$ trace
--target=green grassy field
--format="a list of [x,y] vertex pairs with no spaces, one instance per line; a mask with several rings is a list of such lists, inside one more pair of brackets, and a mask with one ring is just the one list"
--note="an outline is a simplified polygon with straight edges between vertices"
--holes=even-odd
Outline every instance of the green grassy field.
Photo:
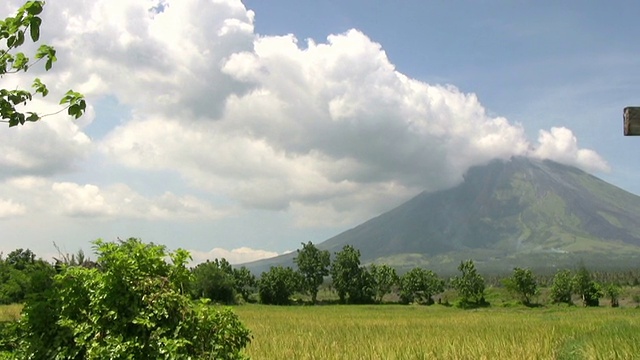
[[[427,306],[377,305],[365,306],[287,306],[242,305],[233,309],[252,332],[253,340],[246,353],[254,359],[495,359],[640,359],[640,308],[591,308],[556,306],[541,308],[509,307],[494,307],[476,310],[463,310],[437,305]],[[13,321],[19,317],[20,305],[0,306],[0,321]]]
[[235,307],[236,312],[253,333],[253,340],[246,352],[254,359],[640,359],[640,310],[631,308],[583,308],[579,307],[521,308],[491,308],[467,311],[435,305],[430,307],[389,305],[375,306],[312,306],[275,307],[255,305]]

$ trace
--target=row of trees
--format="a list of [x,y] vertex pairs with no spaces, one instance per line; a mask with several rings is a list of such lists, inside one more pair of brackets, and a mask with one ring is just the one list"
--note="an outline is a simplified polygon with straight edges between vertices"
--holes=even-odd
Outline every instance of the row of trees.
[[[485,294],[485,279],[479,274],[472,260],[462,262],[458,268],[460,275],[448,280],[441,278],[432,271],[417,267],[399,276],[395,269],[385,264],[372,264],[366,267],[360,264],[360,251],[349,245],[334,254],[332,262],[329,251],[319,249],[309,241],[299,249],[294,260],[297,268],[276,266],[265,272],[258,279],[245,267],[234,267],[225,259],[208,260],[190,269],[190,280],[182,284],[182,291],[193,299],[208,299],[215,303],[230,304],[259,301],[265,304],[285,305],[291,303],[293,295],[298,293],[308,295],[312,304],[317,304],[320,286],[329,286],[338,297],[340,303],[350,304],[381,303],[386,295],[392,294],[402,303],[433,304],[435,296],[450,288],[456,290],[458,297],[456,304],[462,307],[472,307],[486,305]],[[0,254],[0,304],[24,302],[33,289],[31,280],[33,276],[43,273],[51,276],[60,270],[60,264],[90,268],[98,266],[81,252],[71,255],[61,255],[56,266],[37,258],[30,250],[17,249],[3,258]],[[611,283],[603,285],[597,282],[584,265],[580,265],[577,271],[563,270],[557,272],[549,281],[549,298],[552,303],[573,303],[574,296],[578,296],[584,306],[597,306],[601,298],[606,297],[612,306],[617,306],[621,288]],[[539,292],[540,282],[530,269],[515,268],[511,276],[503,279],[499,282],[524,305],[533,305]]]

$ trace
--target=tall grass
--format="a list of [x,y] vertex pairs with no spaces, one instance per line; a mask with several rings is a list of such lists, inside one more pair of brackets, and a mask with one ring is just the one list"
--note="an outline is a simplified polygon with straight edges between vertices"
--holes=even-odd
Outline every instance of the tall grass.
[[640,359],[640,310],[600,308],[593,309],[558,307],[546,309],[508,308],[495,308],[467,311],[439,306],[328,306],[306,307],[275,307],[252,305],[234,309],[253,333],[253,340],[246,353],[255,359],[549,359]]

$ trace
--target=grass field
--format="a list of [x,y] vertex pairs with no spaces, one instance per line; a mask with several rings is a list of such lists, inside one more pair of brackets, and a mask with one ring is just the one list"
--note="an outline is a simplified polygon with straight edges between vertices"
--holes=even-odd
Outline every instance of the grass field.
[[495,308],[467,311],[435,305],[430,307],[389,305],[375,306],[312,306],[275,307],[255,305],[235,307],[236,312],[253,333],[253,340],[246,352],[254,359],[640,359],[640,310],[629,308],[583,308],[579,307],[521,308]]
[[[515,359],[640,359],[640,308],[593,308],[550,306],[545,308],[495,307],[476,310],[462,310],[438,305],[428,306],[377,305],[365,306],[268,306],[252,305],[235,306],[234,310],[252,332],[253,340],[246,353],[254,359]],[[0,309],[0,321],[12,321],[18,319],[21,305],[2,305]]]

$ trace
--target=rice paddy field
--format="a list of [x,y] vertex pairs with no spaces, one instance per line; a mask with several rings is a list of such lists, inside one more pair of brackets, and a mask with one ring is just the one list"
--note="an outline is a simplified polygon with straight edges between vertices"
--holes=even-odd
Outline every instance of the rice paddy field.
[[[630,307],[620,308],[591,308],[556,306],[536,308],[514,307],[493,307],[474,310],[464,310],[439,305],[427,306],[380,305],[362,306],[321,305],[317,306],[271,306],[249,304],[233,308],[252,333],[253,339],[245,353],[254,359],[513,359],[640,359],[640,309]],[[20,317],[21,305],[0,306],[0,321],[14,321]]]
[[426,306],[377,305],[371,306],[298,306],[282,307],[255,305],[245,305],[234,308],[236,312],[253,333],[253,340],[246,353],[253,359],[640,359],[640,309],[628,308],[588,308],[576,307],[520,308],[488,308],[476,310],[462,310],[438,305]]

